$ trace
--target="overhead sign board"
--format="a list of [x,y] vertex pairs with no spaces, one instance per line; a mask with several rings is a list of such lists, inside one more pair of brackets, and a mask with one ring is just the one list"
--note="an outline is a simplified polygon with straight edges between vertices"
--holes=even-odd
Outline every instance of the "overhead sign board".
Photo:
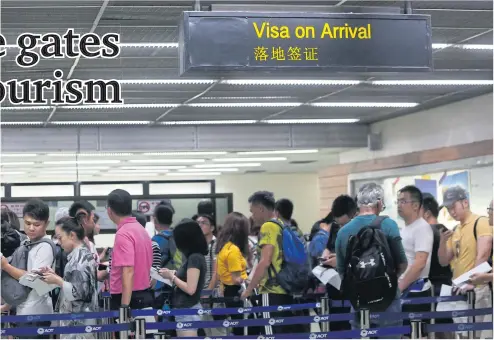
[[180,28],[180,67],[182,75],[215,72],[255,71],[284,72],[291,71],[376,72],[432,71],[432,52],[430,16],[425,15],[314,13],[264,13],[242,12],[184,12]]

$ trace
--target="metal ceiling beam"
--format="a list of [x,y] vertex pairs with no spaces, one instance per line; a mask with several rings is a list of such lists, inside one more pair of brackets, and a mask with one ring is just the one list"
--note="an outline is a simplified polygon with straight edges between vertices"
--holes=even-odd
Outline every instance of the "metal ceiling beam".
[[[196,95],[183,102],[181,105],[185,105],[201,97],[206,94],[210,91],[217,85],[221,82],[221,79],[218,80],[203,91]],[[154,123],[158,122],[167,115],[171,112],[175,110],[181,106],[177,106],[179,107],[173,107],[167,110],[157,118],[155,119]]]
[[[96,17],[90,30],[88,33],[94,33],[104,12],[107,7],[110,0],[104,0],[104,1],[101,6]],[[80,60],[81,56],[79,55],[75,60],[67,76],[67,80],[71,79],[71,77]],[[46,127],[56,112],[57,108],[56,106],[55,106],[49,115],[45,122],[44,126]]]

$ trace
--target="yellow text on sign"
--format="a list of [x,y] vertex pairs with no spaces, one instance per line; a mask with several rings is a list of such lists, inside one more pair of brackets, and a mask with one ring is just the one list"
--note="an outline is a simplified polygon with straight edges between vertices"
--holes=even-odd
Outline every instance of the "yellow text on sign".
[[318,32],[315,26],[297,26],[292,29],[285,25],[280,26],[271,24],[268,22],[263,22],[260,24],[253,22],[253,27],[257,37],[260,39],[290,39],[294,37],[298,39],[314,39],[318,38],[323,39],[348,39],[367,40],[372,38],[372,28],[371,24],[363,25],[351,25],[347,23],[343,25],[330,25],[329,23],[325,23],[321,30]]

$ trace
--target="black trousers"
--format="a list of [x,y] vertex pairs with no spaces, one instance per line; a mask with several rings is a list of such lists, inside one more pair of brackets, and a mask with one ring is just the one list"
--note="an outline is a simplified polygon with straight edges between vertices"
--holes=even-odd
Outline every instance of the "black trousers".
[[[432,311],[431,310],[431,304],[404,304],[402,307],[402,311],[405,313],[416,313],[418,314]],[[431,297],[432,295],[431,289],[419,292],[412,292],[408,293],[407,298]],[[411,320],[406,318],[403,322],[403,326],[409,326]],[[430,319],[421,319],[425,323],[430,324]],[[405,335],[410,337],[411,334]]]
[[[240,293],[241,285],[224,285],[224,297],[227,298],[239,297]],[[237,301],[225,300],[225,306],[228,308],[234,308],[243,307],[243,301]],[[235,336],[244,336],[244,327],[236,327],[232,329]],[[231,320],[243,320],[243,314],[235,314],[230,316]]]

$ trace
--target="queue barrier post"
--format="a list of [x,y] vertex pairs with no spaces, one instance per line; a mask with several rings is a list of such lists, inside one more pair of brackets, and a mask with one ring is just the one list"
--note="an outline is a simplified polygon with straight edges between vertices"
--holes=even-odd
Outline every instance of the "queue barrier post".
[[[362,330],[366,330],[370,328],[370,310],[368,309],[361,309],[359,310],[360,322],[360,329]],[[368,339],[368,337],[362,337],[362,339]]]
[[145,339],[146,337],[146,324],[145,326],[146,320],[143,318],[137,318],[132,322],[134,323],[135,333],[135,339]]
[[[435,287],[431,282],[431,296],[434,297],[435,297]],[[432,303],[431,304],[431,311],[433,314],[436,310],[436,303],[434,302]],[[431,332],[430,335],[432,339],[434,339],[436,338],[435,333],[436,332]],[[435,324],[435,318],[431,318],[430,320],[430,324],[433,325]]]
[[422,339],[423,337],[423,331],[422,333],[423,327],[423,322],[420,320],[412,320],[410,321],[411,327],[411,339]]
[[[321,315],[327,315],[329,312],[329,298],[326,296],[325,296],[321,298],[321,306],[320,311],[321,309]],[[326,333],[330,331],[330,326],[329,321],[326,321],[321,323],[321,331]]]
[[[103,299],[103,310],[106,311],[110,311],[110,303],[111,297],[109,296],[104,296]],[[104,339],[112,339],[112,333],[110,332],[106,332],[102,334],[102,335]],[[112,318],[106,318],[102,320],[102,323],[108,325],[112,323]]]
[[[120,307],[119,312],[119,324],[124,324],[129,322],[130,316],[130,308],[126,307]],[[123,330],[125,331],[120,331],[120,339],[128,339],[128,331],[127,331]]]
[[[467,291],[467,299],[468,309],[472,310],[475,309],[475,293],[472,289],[471,291]],[[468,339],[474,339],[475,337],[475,331],[468,331]],[[468,318],[468,322],[470,323],[474,323],[475,321],[475,317],[473,316],[469,316]]]

